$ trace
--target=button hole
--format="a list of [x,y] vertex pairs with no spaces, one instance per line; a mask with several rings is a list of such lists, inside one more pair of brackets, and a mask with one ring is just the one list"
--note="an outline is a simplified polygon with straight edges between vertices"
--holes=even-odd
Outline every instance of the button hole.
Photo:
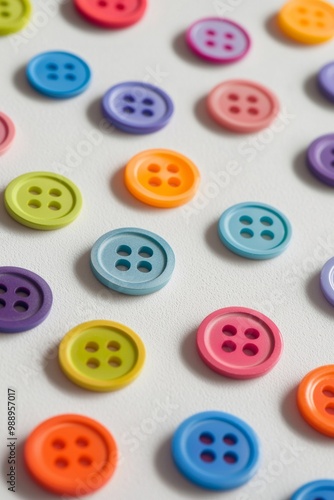
[[57,458],[57,460],[55,462],[56,467],[63,469],[67,468],[69,464],[68,460],[67,460],[64,458]]
[[116,4],[116,9],[119,10],[123,10],[125,9],[125,5],[121,3],[117,3],[119,4]]
[[207,41],[206,42],[207,47],[208,46],[212,46],[212,47],[216,45],[214,41],[210,40],[209,40]]
[[0,294],[3,294],[7,292],[7,287],[5,285],[1,284],[0,285]]
[[228,95],[228,99],[232,101],[237,101],[239,100],[239,96],[236,94],[232,94],[234,93]]
[[251,357],[251,356],[255,356],[259,351],[257,346],[249,343],[244,346],[243,349],[244,354]]
[[142,102],[144,104],[148,106],[151,106],[155,103],[154,102],[153,100],[149,98],[145,98]]
[[67,80],[74,81],[76,80],[76,75],[71,73],[69,73],[65,75],[65,77]]
[[225,33],[223,36],[228,39],[233,39],[234,37],[235,36],[231,33]]
[[81,466],[85,467],[89,467],[92,463],[92,462],[91,458],[90,458],[86,456],[81,456],[83,457],[80,457],[78,461]]
[[74,70],[75,68],[75,66],[71,63],[66,63],[64,66],[65,69],[70,70]]
[[88,440],[86,438],[82,437],[78,437],[76,440],[76,445],[82,448],[87,447],[89,444]]
[[121,366],[122,362],[120,358],[116,357],[113,357],[109,359],[108,364],[112,367],[117,368]]
[[234,464],[238,461],[238,457],[235,453],[229,452],[224,454],[223,459],[226,463],[230,464]]
[[59,202],[53,201],[50,204],[49,202],[48,208],[54,211],[57,211],[61,209],[61,204]]
[[150,247],[144,246],[145,247],[141,247],[138,251],[138,253],[141,257],[145,258],[149,258],[153,256],[153,251]]
[[179,179],[175,177],[170,177],[172,178],[168,179],[168,184],[172,187],[178,187],[182,184],[181,183],[180,179]]
[[59,197],[63,194],[62,193],[59,189],[53,189],[49,190],[49,195],[55,197]]
[[206,450],[201,453],[200,457],[202,461],[208,463],[212,463],[216,458],[215,454],[211,451],[210,450]]
[[253,95],[247,97],[247,101],[251,103],[255,103],[258,102],[258,98],[255,96],[251,96]]
[[15,302],[13,307],[17,312],[22,313],[26,312],[29,308],[29,306],[26,302],[22,301],[19,301]]
[[65,447],[65,442],[63,440],[59,439],[55,439],[52,443],[53,448],[60,450],[58,449],[64,449]]
[[214,438],[212,434],[208,433],[202,433],[199,438],[199,440],[203,443],[208,445],[213,443],[214,442]]
[[144,109],[142,112],[142,116],[143,115],[147,117],[152,117],[154,114],[152,110],[148,109]]
[[212,36],[216,35],[216,32],[213,30],[208,30],[207,29],[206,34]]
[[250,328],[245,331],[245,335],[248,339],[253,340],[254,340],[258,339],[260,335],[259,331],[253,328]]
[[126,106],[123,108],[123,112],[127,114],[133,114],[135,111],[136,110],[132,107],[130,106]]
[[148,182],[150,186],[154,187],[158,187],[160,186],[162,182],[160,178],[156,177],[151,177],[153,178],[150,178]]
[[330,387],[325,387],[322,392],[323,392],[324,395],[329,398],[334,398],[334,388]]
[[244,225],[251,225],[253,223],[253,219],[251,217],[247,216],[241,216],[239,219],[240,222]]
[[28,204],[29,207],[33,209],[37,209],[41,207],[41,202],[37,200],[30,200]]
[[259,112],[257,108],[251,107],[253,108],[250,108],[247,110],[249,114],[254,115],[254,116],[259,114]]
[[236,335],[237,331],[237,330],[234,326],[230,325],[227,325],[222,328],[222,333],[227,336],[232,336]]
[[132,95],[128,94],[124,96],[123,99],[124,101],[128,103],[132,103],[135,102],[135,98]]
[[92,358],[88,360],[86,364],[88,368],[95,369],[97,369],[100,365],[100,364],[99,360],[95,359],[96,358]]
[[30,291],[26,288],[24,287],[20,287],[15,290],[15,294],[22,297],[28,297],[30,295]]
[[34,186],[29,188],[29,193],[31,193],[33,195],[40,195],[42,193],[42,189],[38,187]]
[[130,247],[126,245],[122,245],[118,247],[116,251],[117,253],[118,254],[122,256],[127,256],[131,255],[132,251]]
[[167,170],[172,173],[176,173],[179,172],[179,167],[176,165],[171,164],[167,166]]
[[266,226],[270,226],[273,225],[273,220],[269,217],[262,217],[260,220],[261,223]]
[[222,350],[225,352],[230,353],[235,351],[236,349],[236,345],[233,341],[229,340],[227,341],[225,341],[222,345]]
[[253,231],[247,228],[248,229],[243,229],[240,231],[240,235],[244,238],[249,239],[253,237],[254,235]]
[[101,7],[105,7],[107,6],[107,2],[104,0],[100,0],[98,3],[99,6]]
[[54,63],[48,63],[46,66],[47,69],[51,71],[57,71],[58,69],[58,65],[57,65]]
[[95,342],[88,342],[85,346],[85,350],[88,352],[95,352],[99,350],[99,345]]
[[0,309],[4,308],[6,305],[6,303],[4,299],[0,298]]
[[333,416],[334,416],[334,405],[332,404],[328,405],[327,405],[325,409],[327,413]]
[[47,76],[48,79],[52,80],[56,80],[58,79],[58,75],[54,73],[49,73]]
[[142,261],[138,263],[137,267],[138,271],[139,271],[143,273],[148,273],[152,270],[152,266],[149,262],[143,261]]
[[233,106],[229,108],[229,111],[234,114],[236,114],[240,113],[240,108],[237,106]]
[[261,237],[266,240],[270,241],[274,239],[274,233],[273,233],[270,231],[266,230],[261,233]]
[[119,343],[115,341],[112,341],[108,343],[107,348],[111,351],[119,351],[120,349],[120,345]]
[[223,437],[223,441],[226,445],[231,446],[235,445],[238,441],[237,437],[235,435],[231,434],[227,434]]
[[159,166],[155,164],[152,164],[147,167],[150,172],[156,173],[160,171],[160,166]]
[[10,13],[8,12],[2,12],[1,15],[3,17],[9,17],[10,15]]
[[115,267],[120,271],[125,272],[129,270],[131,266],[130,262],[124,259],[121,259],[116,262]]
[[224,49],[229,51],[233,50],[233,46],[229,44],[225,44],[223,47]]

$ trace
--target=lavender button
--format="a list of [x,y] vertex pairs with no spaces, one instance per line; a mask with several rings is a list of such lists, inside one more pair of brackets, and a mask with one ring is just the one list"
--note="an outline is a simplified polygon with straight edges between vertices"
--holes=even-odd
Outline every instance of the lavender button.
[[334,305],[334,256],[328,260],[322,269],[320,277],[320,283],[321,289],[325,297],[330,304]]
[[331,62],[323,67],[318,74],[318,85],[320,90],[325,97],[334,103],[334,62]]
[[334,186],[334,134],[329,134],[320,137],[311,143],[307,152],[307,160],[309,168],[314,175],[323,182],[330,186]]

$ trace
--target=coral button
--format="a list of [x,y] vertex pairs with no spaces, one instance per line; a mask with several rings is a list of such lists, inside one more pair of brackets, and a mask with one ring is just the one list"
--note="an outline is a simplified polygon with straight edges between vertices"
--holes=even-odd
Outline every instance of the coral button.
[[0,3],[0,35],[5,35],[13,33],[23,29],[28,22],[31,15],[31,11],[32,9],[29,0],[2,0]]
[[0,155],[7,151],[7,150],[10,146],[15,136],[15,128],[14,124],[10,118],[6,115],[5,114],[0,112]]
[[147,5],[147,0],[75,0],[75,5],[78,11],[89,21],[103,28],[124,28],[138,22],[145,13]]
[[334,134],[326,134],[328,135],[321,136],[312,142],[309,146],[307,152],[307,163],[310,170],[319,180],[330,186],[334,186]]
[[316,480],[318,481],[313,481],[304,485],[295,492],[291,498],[291,500],[334,500],[334,480]]

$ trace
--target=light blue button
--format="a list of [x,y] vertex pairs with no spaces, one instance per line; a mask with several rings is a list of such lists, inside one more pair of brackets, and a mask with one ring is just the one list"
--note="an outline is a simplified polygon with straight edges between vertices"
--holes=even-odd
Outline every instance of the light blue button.
[[282,253],[287,247],[290,241],[292,234],[292,228],[286,216],[278,210],[268,205],[256,202],[244,202],[233,206],[226,210],[219,219],[218,228],[219,237],[226,247],[233,252],[243,257],[254,259],[267,259],[275,257]]
[[306,484],[300,488],[295,492],[291,498],[291,500],[334,500],[334,480],[318,480]]

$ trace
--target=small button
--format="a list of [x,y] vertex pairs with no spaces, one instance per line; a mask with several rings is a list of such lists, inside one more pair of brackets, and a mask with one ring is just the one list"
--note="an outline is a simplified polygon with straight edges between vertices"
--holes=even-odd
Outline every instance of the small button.
[[256,202],[247,202],[234,205],[228,209],[221,215],[218,225],[218,230],[219,236],[223,244],[231,251],[243,257],[256,260],[273,258],[279,255],[286,249],[290,242],[292,234],[292,229],[290,223],[283,213],[268,205]]
[[21,224],[35,229],[44,230],[48,230],[57,229],[67,225],[75,220],[82,208],[82,199],[81,194],[77,187],[68,179],[58,174],[46,172],[32,172],[20,176],[13,180],[7,187],[5,191],[5,206],[7,211],[11,217]]
[[102,100],[102,110],[105,118],[113,124],[116,128],[128,133],[137,134],[145,134],[155,132],[166,126],[170,120],[174,110],[173,102],[165,92],[157,87],[143,82],[125,82],[114,86],[107,91]]
[[89,21],[101,27],[113,29],[125,28],[138,22],[143,16],[147,7],[147,0],[74,0],[75,5],[80,14],[84,16]]
[[91,78],[91,72],[89,67],[84,60],[73,54],[66,52],[45,52],[34,57],[29,63],[26,71],[28,80],[31,85],[36,91],[49,97],[60,99],[73,97],[83,92],[87,88]]
[[29,0],[0,0],[0,35],[5,35],[17,32],[24,28],[24,27],[29,21],[31,14],[32,8]]
[[131,194],[144,203],[157,207],[164,208],[169,208],[179,206],[186,203],[192,199],[196,193],[200,182],[200,174],[195,164],[189,159],[179,153],[170,150],[156,149],[141,152],[132,158],[125,168],[125,184]]
[[311,143],[307,151],[307,163],[312,173],[321,181],[330,186],[334,186],[334,134],[328,134],[318,138]]
[[[6,152],[9,147],[10,147],[13,140],[15,136],[15,128],[14,124],[10,118],[5,114],[0,111],[0,155]],[[0,1],[0,7],[1,5],[1,0]]]
[[319,88],[323,95],[330,101],[334,102],[334,62],[331,62],[323,67],[319,72],[317,79]]
[[215,63],[229,63],[237,61],[243,58],[247,53],[251,45],[250,38],[246,31],[239,25],[232,21],[221,18],[206,18],[198,21],[191,25],[186,34],[186,41],[193,52],[204,60]]
[[74,328],[66,334],[59,346],[59,359],[61,367],[66,376],[76,384],[89,390],[103,392],[117,390],[131,383],[139,374],[143,367],[145,359],[145,347],[139,336],[129,328],[119,323],[103,320],[85,322]]
[[196,414],[184,421],[175,432],[172,442],[172,454],[175,464],[183,475],[190,481],[203,488],[214,490],[226,490],[239,487],[249,481],[255,474],[259,466],[259,444],[257,436],[247,423],[236,417],[226,413],[214,411],[209,411]]
[[46,420],[37,426],[27,438],[24,448],[24,458],[28,471],[36,482],[45,489],[59,495],[69,495],[76,498],[96,491],[109,481],[117,465],[117,446],[113,437],[105,427],[93,419],[79,415],[68,414],[57,416]]
[[0,267],[0,332],[5,333],[16,333],[29,330],[37,326],[47,318],[52,306],[52,292],[45,280],[36,274],[28,270],[17,267]]
[[334,305],[334,257],[331,257],[325,264],[322,269],[320,276],[320,283],[321,289],[325,297],[331,305]]
[[149,231],[136,228],[123,228],[111,231],[100,237],[93,246],[91,253],[91,267],[94,275],[104,285],[118,292],[130,295],[145,295],[159,290],[167,284],[171,277],[175,266],[175,257],[172,249],[163,238]]
[[291,500],[334,500],[334,480],[316,480],[308,483],[304,485],[295,492],[291,498]]

